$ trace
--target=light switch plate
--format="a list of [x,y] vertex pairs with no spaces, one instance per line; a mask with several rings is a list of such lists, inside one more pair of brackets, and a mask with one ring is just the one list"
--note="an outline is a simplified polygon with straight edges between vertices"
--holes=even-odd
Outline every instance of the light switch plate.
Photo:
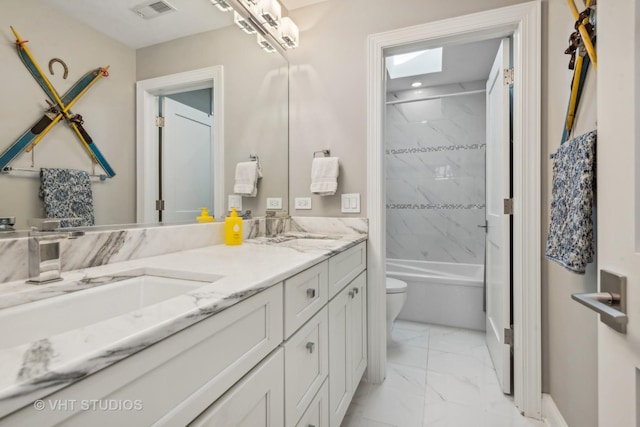
[[238,212],[242,210],[242,196],[238,195],[228,195],[228,211],[231,211],[234,206]]
[[311,198],[309,197],[296,197],[295,200],[295,209],[298,210],[309,210],[312,208],[311,205]]
[[349,193],[347,194],[342,194],[341,197],[342,202],[341,207],[341,213],[360,213],[360,193]]
[[272,210],[281,210],[282,208],[282,198],[267,198],[266,205],[267,205],[267,209]]

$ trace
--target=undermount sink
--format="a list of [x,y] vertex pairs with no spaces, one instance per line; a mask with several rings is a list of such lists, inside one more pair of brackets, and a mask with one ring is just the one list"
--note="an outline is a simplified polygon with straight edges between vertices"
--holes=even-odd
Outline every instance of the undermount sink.
[[[147,268],[139,268],[107,275],[83,279],[75,282],[81,290],[73,291],[61,295],[11,307],[0,310],[0,348],[8,348],[46,338],[57,334],[87,326],[95,323],[139,310],[191,291],[195,289],[214,282],[224,276],[181,271]],[[93,288],[83,289],[93,284]],[[65,289],[70,289],[66,283]]]

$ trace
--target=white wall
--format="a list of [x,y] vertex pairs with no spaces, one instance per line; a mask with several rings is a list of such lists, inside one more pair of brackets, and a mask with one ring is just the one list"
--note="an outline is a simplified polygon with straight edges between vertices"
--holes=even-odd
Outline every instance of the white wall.
[[[28,46],[58,92],[63,93],[78,79],[88,71],[100,66],[110,65],[110,77],[99,80],[77,103],[71,111],[83,115],[86,129],[117,175],[113,178],[93,185],[96,224],[119,224],[135,222],[135,142],[134,113],[135,51],[89,28],[36,0],[15,1],[3,1],[0,6],[0,62],[2,70],[0,85],[3,101],[0,105],[0,153],[6,149],[41,117],[46,106],[46,96],[19,58],[13,43],[15,39],[8,26],[13,25],[23,39],[29,40]],[[37,174],[16,173],[8,176],[0,174],[0,216],[16,216],[18,228],[26,228],[26,218],[44,217],[42,204],[38,197],[39,181]],[[92,171],[92,163],[78,139],[66,123],[60,122],[43,138],[35,150],[35,168],[46,167],[71,168]],[[47,69],[49,60],[55,57],[60,58],[68,65],[69,73],[67,80],[62,79],[62,67],[56,63],[52,77]],[[31,154],[23,154],[10,165],[17,167],[31,167]],[[104,173],[97,166],[96,173]]]
[[[481,1],[465,0],[449,2],[430,0],[331,0],[325,3],[294,10],[290,14],[301,28],[300,47],[290,55],[291,68],[290,195],[292,205],[294,197],[309,196],[310,166],[313,151],[330,148],[333,154],[340,157],[342,166],[338,192],[358,192],[362,194],[361,207],[366,205],[366,37],[371,34],[513,4],[521,2],[504,0]],[[561,267],[544,260],[542,276],[543,294],[543,391],[550,393],[569,425],[590,427],[597,425],[596,342],[596,316],[570,300],[570,293],[596,290],[595,269],[592,264],[584,277],[565,272]],[[570,71],[566,69],[568,56],[563,54],[574,24],[565,0],[543,0],[542,83],[542,137],[541,146],[543,162],[542,203],[543,225],[549,217],[551,170],[549,155],[559,145],[569,94]],[[340,216],[340,199],[338,195],[330,197],[313,197],[313,209],[309,211],[291,211],[295,215]],[[595,92],[592,82],[588,82],[583,105],[587,105]],[[582,116],[582,130],[590,128],[585,112]],[[546,240],[546,224],[542,236]]]

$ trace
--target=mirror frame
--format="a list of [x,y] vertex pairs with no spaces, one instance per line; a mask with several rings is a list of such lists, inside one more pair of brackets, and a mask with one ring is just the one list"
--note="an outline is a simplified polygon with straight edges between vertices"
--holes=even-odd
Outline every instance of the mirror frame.
[[212,100],[213,122],[212,142],[214,149],[214,185],[213,192],[214,198],[213,215],[221,218],[224,214],[225,197],[224,176],[224,84],[223,65],[210,67],[153,78],[136,82],[136,203],[136,222],[149,224],[158,222],[156,203],[159,185],[158,174],[158,168],[149,165],[158,165],[159,159],[159,151],[157,141],[157,128],[154,123],[157,115],[157,96],[193,90],[212,88],[213,92]]

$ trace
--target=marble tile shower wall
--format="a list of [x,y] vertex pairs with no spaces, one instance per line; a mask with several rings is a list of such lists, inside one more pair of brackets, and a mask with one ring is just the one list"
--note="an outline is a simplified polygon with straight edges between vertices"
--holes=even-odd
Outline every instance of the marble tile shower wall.
[[386,170],[387,258],[443,262],[484,263],[484,229],[477,227],[485,222],[485,95],[481,93],[387,106],[386,131]]

